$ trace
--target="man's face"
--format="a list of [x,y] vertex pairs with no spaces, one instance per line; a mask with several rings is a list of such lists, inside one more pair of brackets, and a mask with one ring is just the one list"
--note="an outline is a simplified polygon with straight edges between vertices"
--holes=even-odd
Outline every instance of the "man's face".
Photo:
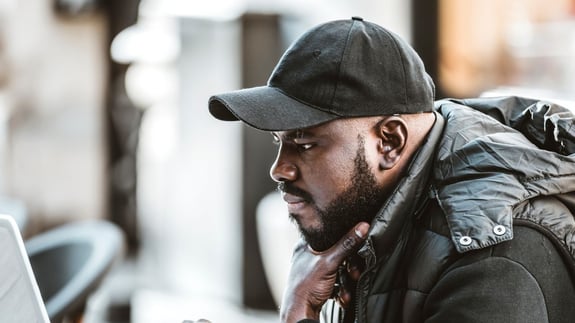
[[280,146],[277,158],[271,169],[271,175],[277,182],[284,199],[287,203],[290,216],[297,224],[302,235],[314,250],[322,251],[327,249],[336,242],[352,227],[360,221],[370,222],[384,202],[386,196],[384,186],[378,183],[374,173],[376,158],[369,150],[374,144],[374,138],[369,132],[365,121],[338,120],[316,127],[303,130],[273,133]]

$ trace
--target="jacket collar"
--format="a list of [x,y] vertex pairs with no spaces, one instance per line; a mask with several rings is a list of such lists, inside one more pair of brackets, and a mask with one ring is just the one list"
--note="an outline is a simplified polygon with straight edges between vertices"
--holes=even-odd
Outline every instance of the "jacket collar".
[[[407,238],[400,235],[406,222],[414,218],[416,213],[429,196],[429,182],[431,177],[436,146],[440,139],[444,128],[444,120],[442,116],[435,112],[436,120],[425,141],[416,153],[407,169],[406,174],[390,195],[372,222],[368,238],[364,247],[358,252],[365,256],[371,255],[375,257],[388,254],[393,247],[399,242],[398,239]],[[377,258],[371,259],[377,262]]]

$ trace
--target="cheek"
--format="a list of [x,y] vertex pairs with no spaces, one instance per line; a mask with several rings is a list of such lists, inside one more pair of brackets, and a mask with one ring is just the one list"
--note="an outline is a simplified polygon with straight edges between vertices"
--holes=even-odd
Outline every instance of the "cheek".
[[372,174],[377,178],[381,175],[382,171],[380,168],[380,163],[383,157],[380,153],[378,146],[378,139],[366,142],[365,149],[364,153],[366,162]]
[[324,164],[309,170],[308,175],[305,180],[309,192],[312,196],[317,206],[323,209],[348,188],[351,183],[354,168],[353,159],[347,163],[343,163],[339,161]]
[[365,157],[368,165],[372,174],[376,175],[380,170],[380,162],[381,156],[377,151],[373,150],[368,150],[370,151],[366,151]]

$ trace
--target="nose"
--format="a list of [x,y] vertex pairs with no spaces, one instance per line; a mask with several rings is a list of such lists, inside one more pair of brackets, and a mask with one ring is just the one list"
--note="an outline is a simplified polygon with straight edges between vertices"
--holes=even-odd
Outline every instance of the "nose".
[[283,156],[280,149],[276,158],[270,169],[270,176],[274,181],[278,182],[295,181],[298,175],[298,170],[296,165]]

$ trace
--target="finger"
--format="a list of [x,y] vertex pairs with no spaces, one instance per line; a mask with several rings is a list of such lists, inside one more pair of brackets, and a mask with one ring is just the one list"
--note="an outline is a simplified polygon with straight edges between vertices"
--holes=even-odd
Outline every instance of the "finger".
[[348,267],[347,270],[349,278],[354,281],[358,281],[360,276],[362,272],[357,266]]
[[369,228],[369,224],[365,222],[360,222],[345,235],[333,246],[327,252],[330,256],[331,260],[340,263],[342,262],[356,250],[367,237],[367,232]]
[[348,291],[344,289],[340,289],[339,293],[338,294],[337,301],[340,305],[342,308],[346,309],[349,303],[350,304],[352,300],[352,295]]
[[353,281],[358,281],[359,278],[361,274],[364,270],[365,264],[363,259],[356,253],[357,254],[352,255],[346,259],[346,263],[345,261],[346,267],[347,277]]

